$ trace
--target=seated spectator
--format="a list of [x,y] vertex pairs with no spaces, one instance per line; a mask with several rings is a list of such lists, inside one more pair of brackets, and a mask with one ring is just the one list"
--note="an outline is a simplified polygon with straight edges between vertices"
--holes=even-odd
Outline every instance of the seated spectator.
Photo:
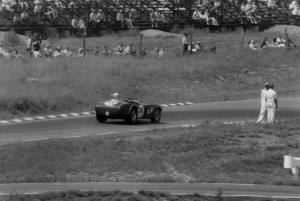
[[14,11],[12,8],[13,5],[10,0],[2,0],[1,8],[5,11],[15,12]]
[[18,1],[20,5],[22,10],[24,10],[24,6],[25,4],[27,10],[29,7],[28,6],[28,2],[27,1],[29,0],[20,0]]
[[280,35],[278,38],[274,38],[273,41],[275,43],[276,47],[286,47],[286,40],[284,40]]
[[50,44],[47,44],[44,49],[44,53],[45,57],[46,57],[49,58],[47,57],[52,57],[53,52],[51,48],[50,49]]
[[246,10],[245,14],[247,18],[248,19],[249,19],[252,24],[257,24],[257,22],[254,16],[253,15],[253,9],[251,1],[250,3],[249,1],[246,5]]
[[199,42],[201,41],[198,41],[195,47],[197,53],[198,52],[199,52],[203,50],[203,47],[201,43]]
[[9,57],[9,53],[3,48],[3,44],[4,43],[0,42],[0,58],[3,57],[8,58]]
[[197,21],[201,20],[200,15],[200,9],[198,8],[193,12],[192,19],[196,21]]
[[115,52],[116,55],[123,55],[124,54],[123,43],[122,42],[120,43],[119,44],[116,49]]
[[39,3],[35,5],[34,9],[34,13],[36,17],[40,18],[41,17],[42,7],[40,3]]
[[165,16],[164,12],[162,12],[161,17],[161,23],[165,26],[169,21],[167,19],[166,14]]
[[85,57],[84,54],[84,49],[83,48],[79,48],[78,50],[78,54],[77,57],[80,58],[84,58]]
[[106,17],[104,13],[101,9],[99,9],[97,15],[96,16],[97,22],[102,23],[106,21]]
[[144,47],[141,49],[140,56],[146,56],[146,54],[147,56],[146,51]]
[[93,56],[96,57],[100,55],[100,50],[98,45],[97,48],[96,46],[93,52]]
[[54,4],[59,8],[65,8],[65,7],[60,0],[54,0]]
[[12,43],[11,45],[7,52],[10,56],[11,57],[17,57],[18,53],[18,51],[16,50],[14,45]]
[[103,55],[106,56],[110,56],[111,55],[111,51],[109,50],[107,46],[104,46],[104,48],[102,52]]
[[213,17],[211,13],[207,11],[206,12],[205,16],[206,15],[207,16],[207,20],[206,18],[208,24],[215,25],[213,26],[218,26],[219,25],[215,17]]
[[248,45],[251,50],[258,50],[259,48],[257,45],[257,43],[256,45],[254,40],[252,40],[248,42]]
[[15,14],[13,20],[14,24],[16,25],[20,23],[21,21],[21,19],[19,15],[17,14]]
[[289,9],[292,10],[292,14],[295,15],[300,15],[300,12],[298,0],[294,0],[289,6]]
[[20,18],[22,23],[27,23],[29,19],[28,13],[24,10],[23,10],[21,14],[21,17]]
[[56,19],[58,17],[58,13],[56,9],[52,6],[50,5],[51,6],[47,6],[45,11],[45,15],[47,15],[50,20]]
[[245,2],[242,2],[240,9],[240,14],[241,16],[245,16],[247,11],[247,7]]
[[58,58],[62,56],[61,52],[61,48],[60,47],[56,47],[54,52],[53,55],[54,58]]
[[155,48],[152,53],[153,56],[157,56],[158,58],[159,54],[159,49],[157,48]]
[[219,9],[221,6],[221,0],[215,0],[214,3],[214,5],[215,9]]
[[68,48],[62,51],[62,53],[66,56],[64,57],[68,58],[73,56],[73,54],[69,47],[66,47]]
[[76,8],[76,5],[75,0],[70,0],[69,4],[68,5],[69,8]]
[[122,28],[124,27],[124,23],[125,19],[124,18],[124,14],[123,10],[119,10],[118,14],[117,15],[116,19],[120,24]]
[[270,43],[267,37],[266,36],[260,44],[259,47],[265,49],[265,48],[274,47],[274,45]]
[[277,6],[275,0],[268,0],[267,5],[268,9],[270,10],[274,10]]
[[90,14],[90,16],[89,21],[93,23],[93,24],[97,23],[97,14],[95,9],[90,10],[92,11]]
[[134,56],[136,53],[136,51],[134,51],[131,43],[129,44],[128,44],[124,51],[125,56],[126,55],[129,55]]
[[158,22],[156,17],[155,12],[153,9],[150,14],[150,19],[152,28],[153,27],[158,27]]
[[158,54],[158,57],[163,57],[165,54],[164,48],[161,48],[161,49]]

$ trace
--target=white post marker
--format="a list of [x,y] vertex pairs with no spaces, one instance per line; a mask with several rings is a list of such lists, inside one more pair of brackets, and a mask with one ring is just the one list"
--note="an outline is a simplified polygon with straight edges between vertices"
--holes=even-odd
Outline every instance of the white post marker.
[[300,162],[300,158],[296,157],[290,156],[285,155],[284,158],[284,168],[289,169],[291,169],[294,176],[295,175],[298,179],[299,174]]

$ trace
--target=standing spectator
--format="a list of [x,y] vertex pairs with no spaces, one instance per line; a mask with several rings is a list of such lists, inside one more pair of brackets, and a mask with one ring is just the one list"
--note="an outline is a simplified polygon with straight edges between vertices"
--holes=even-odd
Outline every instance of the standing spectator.
[[129,14],[128,15],[127,22],[127,26],[130,28],[134,28],[133,24],[134,18],[134,14],[133,10],[130,10]]
[[103,9],[99,9],[97,15],[96,16],[97,22],[102,24],[103,23],[106,21],[106,17],[103,11],[101,10]]
[[168,21],[166,15],[165,16],[164,12],[162,12],[161,17],[161,21],[164,26],[168,23]]
[[266,105],[266,93],[269,89],[269,83],[266,83],[265,86],[265,88],[261,90],[261,106],[260,113],[258,118],[257,123],[261,123],[263,121],[265,114],[267,110]]
[[79,24],[78,17],[76,16],[72,19],[71,24],[71,35],[74,36],[78,36]]
[[4,56],[5,57],[9,57],[9,53],[3,48],[3,44],[4,43],[0,42],[0,58]]
[[157,10],[155,11],[156,23],[156,27],[159,27],[159,23],[161,22],[161,12]]
[[124,27],[124,23],[125,19],[124,18],[124,14],[123,10],[119,10],[119,12],[117,14],[116,20],[118,21],[122,28]]
[[155,13],[155,12],[153,9],[150,14],[151,27],[152,26],[153,28],[155,24],[156,27],[158,27],[157,23],[157,19]]
[[188,34],[186,33],[185,33],[182,39],[183,47],[183,52],[182,53],[183,55],[188,53],[188,49],[189,43],[187,36],[188,38]]
[[83,18],[84,17],[80,17],[80,18],[78,22],[78,29],[80,33],[80,36],[86,35],[86,27],[85,22]]
[[300,15],[299,5],[298,0],[294,0],[289,6],[289,9],[292,10],[292,15]]
[[268,115],[268,123],[274,123],[276,109],[278,109],[278,100],[276,91],[273,90],[274,86],[273,84],[270,84],[269,89],[265,94],[265,98],[266,104]]

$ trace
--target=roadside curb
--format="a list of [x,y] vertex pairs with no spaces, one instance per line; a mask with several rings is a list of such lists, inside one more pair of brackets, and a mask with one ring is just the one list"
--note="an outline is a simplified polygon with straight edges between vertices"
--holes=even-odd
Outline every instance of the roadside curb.
[[[0,125],[8,124],[12,124],[26,122],[42,120],[54,119],[70,117],[74,117],[78,116],[89,115],[95,114],[95,111],[89,111],[91,112],[70,113],[54,115],[39,116],[33,117],[27,117],[16,119],[6,120],[2,120],[0,121]],[[183,103],[179,103],[173,104],[175,103],[165,104],[160,104],[161,107],[174,107],[191,105],[194,103],[189,102],[185,102]]]

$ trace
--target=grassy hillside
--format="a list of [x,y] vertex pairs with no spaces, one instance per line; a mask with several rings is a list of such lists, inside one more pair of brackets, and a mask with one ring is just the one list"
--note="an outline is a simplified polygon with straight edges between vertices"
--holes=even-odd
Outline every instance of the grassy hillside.
[[[137,49],[139,36],[133,32],[132,36],[116,35],[87,39],[88,59],[56,59],[48,60],[42,59],[0,60],[0,119],[14,118],[20,116],[30,116],[40,114],[87,110],[91,110],[98,101],[108,99],[110,94],[117,91],[124,99],[129,97],[141,99],[146,102],[165,103],[186,101],[197,102],[258,98],[261,89],[266,81],[275,83],[275,87],[280,97],[287,96],[300,96],[299,66],[300,60],[300,50],[272,49],[261,51],[240,50],[239,33],[206,33],[193,30],[185,30],[193,33],[194,42],[200,40],[208,49],[216,45],[220,50],[220,54],[207,53],[192,55],[181,56],[181,38],[169,37],[144,38],[143,44],[148,52],[156,47],[165,47],[167,54],[162,58],[157,58],[150,55],[146,57],[105,57],[101,56],[96,58],[91,56],[92,50],[95,46],[105,46],[116,47],[118,42],[128,43],[132,42]],[[63,47],[69,46],[74,50],[82,46],[82,41],[78,39],[65,39],[63,40],[54,40],[50,43],[54,46],[59,45]],[[246,33],[245,40],[252,39],[261,39],[266,35],[262,33]],[[27,78],[37,78],[37,81],[27,81]],[[295,43],[299,42],[297,38],[293,38]],[[270,38],[274,35],[268,34]]]
[[299,180],[294,180],[289,169],[283,169],[283,159],[284,155],[300,156],[300,150],[300,120],[296,120],[272,125],[247,124],[243,125],[229,125],[204,123],[200,126],[195,128],[186,128],[166,130],[156,130],[128,136],[121,135],[111,136],[101,136],[71,139],[56,139],[47,141],[24,143],[0,146],[0,183],[45,182],[91,182],[95,181],[134,182],[199,182],[222,183],[243,183],[289,185],[300,185]]

